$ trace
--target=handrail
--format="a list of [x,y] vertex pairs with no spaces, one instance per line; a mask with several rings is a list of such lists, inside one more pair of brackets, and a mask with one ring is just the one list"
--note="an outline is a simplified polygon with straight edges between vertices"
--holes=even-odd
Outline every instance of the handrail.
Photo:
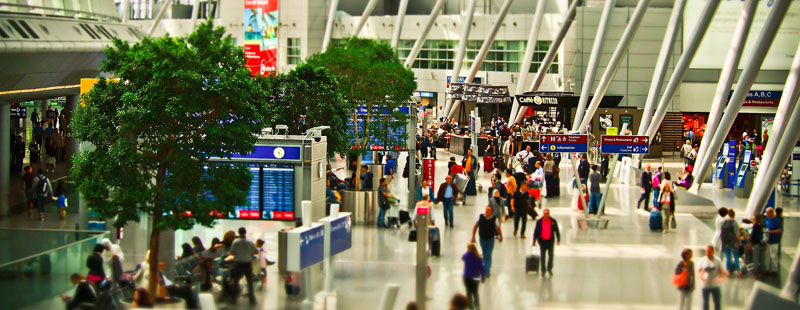
[[[58,12],[71,13],[76,13],[73,17],[77,19],[79,14],[83,14],[91,16],[89,18],[95,17],[96,20],[102,21],[107,19],[119,22],[121,22],[121,18],[117,16],[100,13],[85,11],[61,8],[38,6],[24,4],[4,3],[0,3],[0,11],[11,12],[15,12],[13,11],[3,10],[2,7],[5,6],[21,8],[28,8],[28,13],[32,13],[30,11],[34,9],[41,9],[44,11],[39,15],[45,16],[47,15],[45,10],[50,10],[54,14]],[[25,13],[23,12],[16,12],[19,13]]]
[[[12,265],[40,256],[47,254],[81,243],[85,242],[92,239],[95,239],[101,236],[107,235],[110,233],[107,231],[101,233],[85,239],[80,240],[61,246],[39,253],[22,258],[6,263],[0,264],[0,268],[4,268],[4,267]],[[63,232],[68,233],[74,231],[68,231],[62,230]]]
[[5,230],[11,230],[34,231],[56,232],[73,233],[77,232],[82,233],[90,233],[99,234],[106,233],[109,231],[89,230],[66,230],[62,229],[40,228],[27,228],[7,227],[0,227],[0,231]]

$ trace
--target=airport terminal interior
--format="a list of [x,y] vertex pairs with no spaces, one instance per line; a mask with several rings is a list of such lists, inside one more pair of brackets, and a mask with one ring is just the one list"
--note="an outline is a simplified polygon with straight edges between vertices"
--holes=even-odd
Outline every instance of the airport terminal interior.
[[0,309],[672,309],[800,309],[800,170],[800,74],[800,3],[789,0],[137,0],[0,0]]

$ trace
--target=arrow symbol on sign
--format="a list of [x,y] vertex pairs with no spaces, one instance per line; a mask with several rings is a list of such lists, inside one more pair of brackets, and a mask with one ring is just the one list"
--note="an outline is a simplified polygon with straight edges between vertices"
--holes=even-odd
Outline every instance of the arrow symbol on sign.
[[644,152],[648,152],[648,147],[643,147],[642,150]]
[[548,150],[547,149],[547,147],[543,145],[542,147],[541,145],[541,150],[544,151]]
[[642,139],[643,143],[648,143],[649,138],[647,137],[645,137]]

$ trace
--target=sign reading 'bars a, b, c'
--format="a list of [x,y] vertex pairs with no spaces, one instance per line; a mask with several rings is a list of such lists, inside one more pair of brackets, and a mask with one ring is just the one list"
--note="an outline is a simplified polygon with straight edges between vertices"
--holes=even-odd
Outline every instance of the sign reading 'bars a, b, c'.
[[544,153],[576,152],[581,153],[588,152],[588,135],[582,134],[551,134],[547,135],[539,135],[540,143],[539,152]]
[[604,154],[645,154],[649,153],[650,146],[649,145],[650,140],[649,136],[609,135],[603,135],[601,138],[600,152]]

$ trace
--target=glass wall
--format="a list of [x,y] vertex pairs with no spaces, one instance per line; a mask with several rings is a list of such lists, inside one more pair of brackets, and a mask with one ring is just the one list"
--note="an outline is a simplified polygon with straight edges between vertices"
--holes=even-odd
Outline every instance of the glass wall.
[[108,232],[0,229],[0,241],[2,249],[0,260],[0,298],[3,302],[3,309],[16,309],[68,292],[73,286],[70,281],[70,277],[74,272],[85,276],[88,272],[85,263],[94,246],[103,238],[108,237]]
[[[522,61],[524,57],[527,42],[520,40],[500,40],[493,42],[481,67],[480,71],[505,72],[519,72]],[[457,50],[458,40],[426,40],[411,68],[451,70],[454,64],[454,60]],[[531,65],[529,72],[534,73],[538,71],[552,41],[537,41]],[[467,44],[467,48],[463,68],[467,69],[471,67],[483,42],[482,40],[470,40]],[[414,45],[415,40],[399,40],[397,55],[402,60],[406,59]],[[557,56],[547,73],[558,73]]]

